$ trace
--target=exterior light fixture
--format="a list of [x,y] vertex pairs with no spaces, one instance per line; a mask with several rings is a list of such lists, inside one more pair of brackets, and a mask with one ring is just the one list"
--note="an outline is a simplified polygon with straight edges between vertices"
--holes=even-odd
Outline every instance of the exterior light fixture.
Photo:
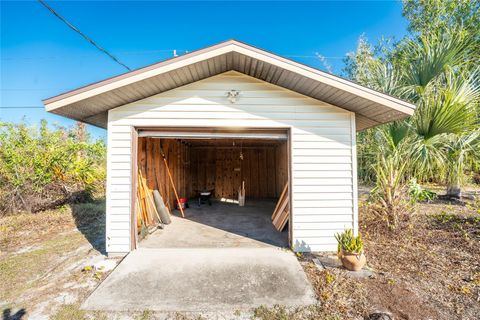
[[229,100],[231,103],[235,103],[236,102],[238,97],[240,93],[240,91],[234,90],[233,89],[227,92],[227,96]]

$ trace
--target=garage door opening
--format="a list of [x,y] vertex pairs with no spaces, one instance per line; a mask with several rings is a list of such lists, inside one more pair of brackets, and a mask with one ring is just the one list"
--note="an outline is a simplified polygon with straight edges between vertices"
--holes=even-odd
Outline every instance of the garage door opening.
[[[256,129],[231,131],[219,130],[176,130],[150,129],[138,131],[137,150],[137,172],[149,190],[157,190],[163,199],[165,205],[170,212],[171,223],[150,234],[142,232],[142,223],[138,217],[135,233],[139,247],[158,248],[257,247],[270,246],[289,247],[289,224],[279,232],[272,222],[272,215],[289,179],[288,130],[260,130]],[[178,209],[175,190],[179,198],[186,198],[188,206],[184,211],[184,219]],[[243,192],[245,199],[244,207],[239,202],[239,197]]]

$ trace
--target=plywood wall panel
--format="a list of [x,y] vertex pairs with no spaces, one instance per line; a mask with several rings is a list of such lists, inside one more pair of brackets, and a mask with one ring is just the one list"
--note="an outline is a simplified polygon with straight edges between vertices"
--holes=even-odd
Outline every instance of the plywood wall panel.
[[[193,160],[190,170],[190,183],[195,187],[193,191],[200,189],[215,189],[215,198],[238,199],[238,189],[241,187],[242,181],[245,181],[246,195],[247,198],[275,198],[279,196],[286,181],[286,165],[287,163],[286,154],[284,159],[280,153],[278,158],[276,148],[284,148],[284,146],[273,147],[263,147],[242,149],[243,160],[240,159],[240,147],[226,148],[218,148],[212,147],[198,148],[193,148],[189,151]],[[281,178],[278,178],[277,168],[285,168]],[[189,195],[195,196],[194,192]],[[283,161],[280,164],[276,161]],[[277,182],[281,184],[277,187]]]
[[270,199],[271,198],[277,197],[276,188],[276,171],[275,154],[275,150],[271,150],[271,151],[266,153],[266,157],[267,157],[266,161],[267,175],[268,179],[267,180],[267,195]]
[[233,151],[232,152],[232,165],[233,169],[232,176],[232,183],[233,191],[232,189],[233,197],[234,199],[238,199],[238,192],[239,188],[241,188],[242,181],[242,177],[241,164],[242,160],[240,158],[240,152],[239,150],[235,150]]

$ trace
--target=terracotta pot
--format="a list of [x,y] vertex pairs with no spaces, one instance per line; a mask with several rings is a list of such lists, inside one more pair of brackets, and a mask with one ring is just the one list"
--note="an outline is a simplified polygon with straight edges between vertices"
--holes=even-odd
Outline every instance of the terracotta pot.
[[365,265],[366,263],[366,258],[363,252],[361,253],[354,253],[344,252],[342,249],[339,253],[339,257],[341,261],[343,266],[348,270],[353,271],[358,271],[362,269]]

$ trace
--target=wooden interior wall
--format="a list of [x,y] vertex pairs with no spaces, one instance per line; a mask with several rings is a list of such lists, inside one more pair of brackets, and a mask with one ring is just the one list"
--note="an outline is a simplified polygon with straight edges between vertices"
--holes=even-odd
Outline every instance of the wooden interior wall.
[[287,147],[288,145],[286,141],[280,145],[276,147],[275,154],[276,152],[276,161],[277,165],[275,173],[276,173],[276,182],[275,186],[276,190],[276,196],[279,198],[288,180],[288,172],[289,168],[288,163],[288,154]]
[[190,154],[191,167],[190,165],[191,196],[195,196],[195,191],[202,189],[215,189],[215,198],[238,199],[238,190],[241,184],[245,180],[246,198],[277,198],[279,197],[288,178],[288,163],[286,149],[286,143],[276,146],[242,148],[243,160],[240,159],[240,148],[233,148],[195,147],[191,149]]
[[138,166],[147,181],[148,188],[159,190],[166,203],[172,208],[175,202],[175,196],[160,152],[161,148],[165,154],[179,197],[196,196],[196,190],[203,189],[215,189],[215,198],[238,199],[238,189],[245,180],[246,198],[278,198],[281,193],[288,178],[287,143],[275,146],[242,148],[243,160],[240,159],[240,148],[190,147],[180,141],[171,139],[145,138],[138,138]]
[[148,187],[153,190],[155,189],[159,190],[166,203],[172,208],[175,202],[175,197],[160,150],[162,149],[167,159],[169,169],[171,173],[178,193],[180,197],[191,194],[189,179],[189,158],[190,154],[188,146],[179,141],[170,139],[146,138],[142,137],[138,139],[138,167],[142,174],[147,180]]

